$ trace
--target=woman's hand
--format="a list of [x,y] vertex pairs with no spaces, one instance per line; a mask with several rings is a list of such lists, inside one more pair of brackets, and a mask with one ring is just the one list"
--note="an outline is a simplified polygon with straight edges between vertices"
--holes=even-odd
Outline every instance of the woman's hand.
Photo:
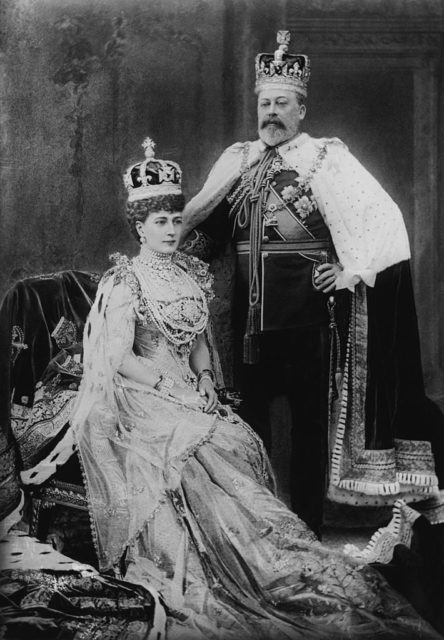
[[177,400],[186,404],[190,405],[194,405],[203,408],[205,401],[199,393],[191,389],[182,387],[176,384],[175,383],[170,391],[170,395]]
[[209,377],[205,376],[200,381],[198,385],[198,390],[201,397],[206,399],[206,403],[204,408],[204,412],[208,413],[212,413],[216,409],[218,402],[218,398],[212,381]]
[[324,263],[317,266],[315,270],[316,274],[314,281],[316,289],[317,289],[325,293],[328,293],[336,289],[336,281],[342,269],[341,265],[338,263]]

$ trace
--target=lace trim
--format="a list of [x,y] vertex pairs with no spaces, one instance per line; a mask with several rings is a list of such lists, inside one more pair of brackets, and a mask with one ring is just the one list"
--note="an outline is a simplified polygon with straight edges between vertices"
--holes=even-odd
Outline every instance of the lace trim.
[[196,453],[198,449],[199,449],[205,444],[210,441],[213,435],[217,425],[217,420],[215,420],[208,433],[204,436],[196,443],[185,450],[180,459],[185,462]]
[[[117,558],[116,556],[112,561],[113,565],[121,558],[127,549],[133,545],[146,527],[154,518],[158,513],[164,504],[166,504],[168,498],[168,494],[166,490],[161,492],[162,497],[158,501],[156,505],[149,515],[135,532],[123,543]],[[214,432],[217,423],[215,422],[210,429],[208,433],[204,436],[195,444],[190,446],[180,458],[185,463],[191,456],[195,454],[198,449],[210,440]],[[171,500],[172,504],[176,506],[173,500]]]
[[407,506],[403,500],[398,500],[394,503],[392,519],[388,525],[377,530],[372,536],[365,549],[361,551],[357,546],[348,544],[344,545],[344,553],[366,563],[371,563],[378,562],[386,564],[392,560],[394,549],[397,544],[410,545],[413,534],[412,526],[416,520],[421,514]]
[[[100,566],[102,563],[102,558],[101,554],[99,550],[99,541],[94,514],[90,493],[89,486],[83,460],[79,447],[77,446],[76,451],[77,449],[79,464],[80,468],[84,487],[85,487],[85,493],[88,510],[88,514],[89,518],[91,533],[93,544],[97,557]],[[104,569],[108,569],[108,566],[105,566]]]

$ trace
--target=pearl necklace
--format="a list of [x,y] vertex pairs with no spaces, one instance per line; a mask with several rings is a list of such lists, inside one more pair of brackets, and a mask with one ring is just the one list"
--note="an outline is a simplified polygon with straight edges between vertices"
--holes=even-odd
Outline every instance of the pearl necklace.
[[[203,332],[207,324],[209,313],[205,295],[195,280],[174,261],[174,254],[165,254],[145,251],[144,256],[139,256],[133,259],[133,267],[142,288],[143,300],[156,327],[169,341],[177,346],[191,343],[197,335]],[[194,312],[191,318],[191,305]],[[165,301],[166,294],[169,299]]]
[[143,254],[139,254],[135,259],[143,266],[147,267],[161,277],[168,277],[172,271],[173,262],[172,260],[173,254],[157,252],[146,249]]

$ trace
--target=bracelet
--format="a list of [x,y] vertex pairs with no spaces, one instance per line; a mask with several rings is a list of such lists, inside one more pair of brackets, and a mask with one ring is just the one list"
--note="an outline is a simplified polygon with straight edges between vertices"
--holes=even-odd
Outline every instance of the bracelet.
[[209,380],[214,387],[214,382],[210,376],[206,374],[203,374],[198,380],[197,385],[197,389],[199,389],[199,387],[200,383],[204,380]]
[[165,393],[169,395],[171,390],[174,385],[174,381],[172,377],[165,375],[160,375],[158,382],[154,385],[154,389],[160,392]]
[[206,378],[210,380],[214,385],[215,379],[214,374],[212,370],[208,369],[203,369],[198,373],[197,378],[197,383],[198,385],[201,381],[201,380]]

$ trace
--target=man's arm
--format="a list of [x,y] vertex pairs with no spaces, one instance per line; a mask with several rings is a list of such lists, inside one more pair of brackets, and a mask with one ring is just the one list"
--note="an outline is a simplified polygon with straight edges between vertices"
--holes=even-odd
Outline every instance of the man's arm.
[[224,151],[211,170],[205,183],[202,188],[190,201],[186,206],[183,213],[183,220],[182,239],[186,238],[192,230],[201,225],[223,201],[243,172],[258,162],[263,149],[263,143],[259,140],[254,142],[236,143]]
[[327,153],[321,165],[314,175],[310,184],[322,214],[330,230],[339,261],[343,268],[336,280],[336,289],[348,288],[353,291],[356,284],[361,280],[368,286],[374,286],[376,274],[394,264],[410,258],[410,254],[408,238],[401,212],[390,196],[376,180],[347,149],[344,144],[328,144]]
[[197,256],[198,258],[207,262],[214,258],[230,239],[229,209],[229,205],[225,197],[215,208],[209,216],[183,239],[181,246],[181,250],[188,254]]

